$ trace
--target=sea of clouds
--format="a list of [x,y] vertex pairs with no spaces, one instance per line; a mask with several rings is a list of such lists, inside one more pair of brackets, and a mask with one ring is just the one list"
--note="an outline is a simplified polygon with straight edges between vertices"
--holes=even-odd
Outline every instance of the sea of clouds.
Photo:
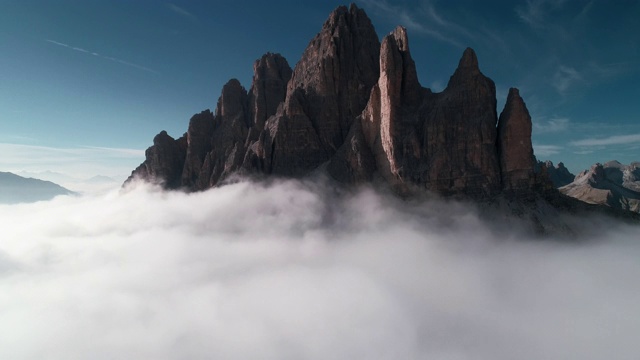
[[291,180],[266,183],[241,182],[196,194],[163,191],[142,183],[125,191],[115,190],[105,195],[57,198],[49,202],[0,206],[0,359],[93,359],[319,359],[638,359],[640,328],[640,228],[608,221],[586,219],[580,240],[538,238],[516,228],[487,223],[477,206],[440,200],[405,201],[367,187],[354,191],[337,190],[321,182]]

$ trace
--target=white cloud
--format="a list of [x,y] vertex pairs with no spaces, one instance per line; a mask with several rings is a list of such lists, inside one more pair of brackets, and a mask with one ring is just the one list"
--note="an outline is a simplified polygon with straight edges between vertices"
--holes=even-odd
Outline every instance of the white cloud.
[[547,121],[542,120],[533,122],[533,128],[534,132],[539,133],[554,133],[561,132],[567,130],[570,124],[570,120],[567,118],[552,118]]
[[0,226],[3,230],[0,258],[0,359],[104,359],[123,358],[152,359],[531,359],[604,359],[615,349],[616,359],[636,358],[640,291],[635,284],[640,275],[637,228],[593,219],[580,220],[593,237],[580,242],[535,241],[511,227],[500,231],[481,220],[471,204],[438,201],[403,201],[366,189],[356,192],[335,191],[314,183],[288,181],[259,186],[244,182],[198,194],[165,193],[146,187],[100,197],[59,198],[51,202],[16,206],[0,206]]
[[551,145],[533,144],[534,152],[537,157],[545,157],[560,153],[563,149],[563,147],[555,145]]
[[569,89],[571,87],[577,83],[582,81],[583,79],[582,75],[575,69],[571,67],[560,65],[553,77],[552,82],[552,86],[563,96]]
[[587,147],[598,146],[621,145],[632,144],[640,142],[640,134],[629,134],[627,135],[619,135],[611,136],[604,138],[589,138],[570,142],[571,145],[576,146],[583,146]]

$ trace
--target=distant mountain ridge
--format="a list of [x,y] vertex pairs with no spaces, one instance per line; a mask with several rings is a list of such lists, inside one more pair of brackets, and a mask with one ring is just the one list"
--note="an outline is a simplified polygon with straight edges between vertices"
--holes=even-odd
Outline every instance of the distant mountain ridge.
[[559,162],[555,167],[552,161],[538,162],[538,166],[546,169],[548,176],[554,187],[558,188],[569,184],[574,181],[575,175],[569,172],[569,170],[565,167],[563,162]]
[[73,195],[75,193],[61,186],[49,181],[45,181],[31,178],[25,178],[9,172],[0,172],[0,203],[6,204],[25,203],[49,200],[59,195]]
[[636,162],[626,165],[614,160],[604,164],[596,163],[589,170],[585,170],[576,176],[573,182],[560,188],[560,192],[564,194],[580,200],[586,203],[604,205],[619,209],[627,210],[640,213],[640,162]]

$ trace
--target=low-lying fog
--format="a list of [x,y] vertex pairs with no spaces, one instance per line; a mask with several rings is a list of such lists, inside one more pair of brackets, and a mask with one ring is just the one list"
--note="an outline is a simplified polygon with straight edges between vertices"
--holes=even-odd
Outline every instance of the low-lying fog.
[[[63,197],[48,202],[0,207],[0,359],[154,359],[492,359],[638,359],[640,323],[640,228],[608,222],[606,228],[579,242],[534,239],[517,230],[485,225],[472,205],[439,201],[405,202],[369,189],[338,196],[317,182],[283,181],[268,185],[243,182],[197,194],[167,193],[143,184],[127,192],[114,191],[105,196]],[[591,218],[583,225],[596,227]]]

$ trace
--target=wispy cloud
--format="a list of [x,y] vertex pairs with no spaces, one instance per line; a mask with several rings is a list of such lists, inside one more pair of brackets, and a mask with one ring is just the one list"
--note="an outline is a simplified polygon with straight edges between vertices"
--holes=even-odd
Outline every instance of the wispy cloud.
[[567,66],[560,65],[554,75],[552,79],[552,86],[556,89],[559,94],[565,95],[571,86],[583,81],[583,77],[575,68]]
[[555,145],[551,145],[533,144],[534,152],[536,156],[539,156],[544,157],[549,156],[560,153],[563,149],[563,147]]
[[573,151],[574,154],[579,155],[586,155],[591,154],[595,152],[595,150],[580,150],[576,151]]
[[415,11],[402,6],[389,4],[386,0],[363,0],[364,4],[399,23],[411,31],[429,36],[433,38],[450,44],[458,48],[465,48],[466,46],[463,42],[450,34],[462,33],[466,34],[470,33],[466,29],[452,22],[448,21],[440,14],[430,2],[425,2],[423,11]]
[[600,79],[609,79],[617,77],[625,74],[630,72],[637,71],[638,69],[639,62],[626,61],[609,63],[599,63],[592,60],[586,67],[586,71],[592,76],[596,77]]
[[567,130],[570,124],[570,120],[567,118],[552,118],[546,121],[543,120],[539,121],[535,121],[533,124],[533,128],[534,132],[539,133],[555,133],[565,131]]
[[57,41],[49,39],[45,39],[46,42],[72,50],[90,55],[100,58],[108,60],[128,66],[136,68],[150,73],[159,74],[158,72],[150,68],[137,64],[117,58],[100,54],[96,52],[90,51],[83,48],[73,46]]
[[516,12],[520,19],[526,23],[533,26],[538,26],[543,20],[544,13],[542,8],[544,3],[541,1],[527,1],[525,6],[520,6],[516,8]]
[[524,6],[520,5],[515,8],[516,13],[521,20],[531,26],[536,27],[542,27],[546,23],[549,10],[554,9],[558,9],[562,7],[567,0],[527,0]]
[[586,146],[584,147],[599,146],[623,145],[640,143],[640,134],[630,134],[626,135],[619,135],[611,136],[603,138],[589,138],[581,140],[575,141],[570,142],[571,145],[576,146]]
[[0,171],[18,172],[23,171],[41,171],[50,170],[81,178],[90,175],[102,174],[111,175],[127,174],[144,160],[144,150],[140,149],[97,147],[88,146],[69,148],[29,145],[9,143],[0,143],[0,151],[3,155],[0,159]]
[[166,5],[171,11],[180,16],[190,21],[194,22],[198,22],[198,18],[193,14],[185,9],[176,5],[172,3],[167,3]]

